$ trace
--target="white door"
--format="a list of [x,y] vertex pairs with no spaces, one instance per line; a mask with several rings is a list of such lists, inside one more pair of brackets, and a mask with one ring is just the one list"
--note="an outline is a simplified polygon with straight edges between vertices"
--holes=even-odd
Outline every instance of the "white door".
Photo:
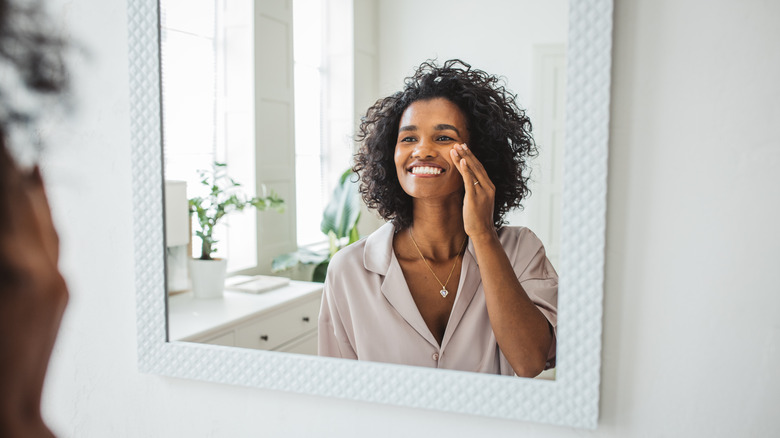
[[554,267],[558,266],[560,250],[561,205],[564,141],[565,77],[566,70],[565,46],[561,44],[534,46],[534,55],[533,100],[528,112],[533,126],[533,133],[540,155],[532,162],[531,187],[532,195],[525,203],[525,211],[508,215],[510,224],[527,226],[537,234],[544,244],[548,256]]

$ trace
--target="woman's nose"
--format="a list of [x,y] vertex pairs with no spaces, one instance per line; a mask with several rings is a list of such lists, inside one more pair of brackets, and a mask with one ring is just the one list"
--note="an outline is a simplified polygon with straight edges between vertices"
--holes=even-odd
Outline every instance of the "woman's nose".
[[433,144],[429,141],[424,139],[418,142],[413,150],[412,155],[415,158],[428,158],[436,156],[436,151]]

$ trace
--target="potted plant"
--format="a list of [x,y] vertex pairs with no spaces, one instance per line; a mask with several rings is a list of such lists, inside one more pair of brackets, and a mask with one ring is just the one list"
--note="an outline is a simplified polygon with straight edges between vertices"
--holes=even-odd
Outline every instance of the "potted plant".
[[351,179],[356,174],[349,168],[340,176],[338,185],[334,189],[332,197],[324,211],[321,223],[321,231],[328,236],[329,245],[327,249],[318,251],[306,248],[302,248],[293,253],[283,254],[275,258],[272,263],[272,271],[277,272],[291,268],[299,264],[316,265],[312,275],[312,282],[324,282],[330,260],[338,250],[359,240],[357,227],[360,217],[360,198],[357,183]]
[[285,206],[284,201],[271,191],[270,195],[262,197],[248,197],[241,189],[241,184],[237,182],[228,176],[225,163],[214,162],[211,171],[199,170],[200,183],[208,188],[208,194],[204,196],[197,196],[189,199],[189,206],[190,212],[195,214],[197,221],[197,227],[195,235],[201,239],[201,254],[199,258],[190,260],[190,272],[192,280],[192,288],[195,296],[201,298],[212,298],[221,297],[223,292],[227,265],[227,260],[211,257],[217,249],[213,234],[216,226],[226,215],[236,211],[241,211],[249,207],[262,211],[270,209],[282,212]]

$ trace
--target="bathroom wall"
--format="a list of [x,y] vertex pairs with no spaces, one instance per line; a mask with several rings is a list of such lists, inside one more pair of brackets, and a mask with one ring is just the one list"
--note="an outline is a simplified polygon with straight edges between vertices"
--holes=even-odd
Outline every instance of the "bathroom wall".
[[74,64],[78,114],[60,117],[43,127],[49,144],[45,173],[62,241],[62,265],[70,284],[71,300],[54,353],[44,395],[45,417],[59,436],[69,437],[416,436],[542,436],[546,437],[773,436],[779,435],[780,365],[780,234],[777,230],[780,193],[780,103],[779,4],[775,2],[669,0],[616,2],[615,17],[601,416],[599,429],[589,432],[565,428],[320,398],[167,378],[137,373],[131,220],[132,216],[126,30],[126,5],[123,1],[57,0],[52,3],[62,26],[88,49]]
[[[567,41],[568,5],[567,0],[427,0],[423,2],[411,0],[381,0],[379,4],[379,91],[382,96],[395,92],[402,86],[404,77],[410,76],[421,62],[427,59],[436,59],[438,63],[455,58],[461,59],[476,68],[505,77],[507,88],[517,95],[519,104],[526,109],[532,106],[533,47],[537,45],[563,44]],[[496,56],[500,52],[504,57]]]

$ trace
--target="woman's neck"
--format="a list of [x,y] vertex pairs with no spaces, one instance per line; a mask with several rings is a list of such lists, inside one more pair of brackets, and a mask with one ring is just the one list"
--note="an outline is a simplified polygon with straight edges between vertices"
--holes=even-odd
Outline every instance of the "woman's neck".
[[464,230],[462,202],[443,202],[415,199],[413,209],[413,221],[410,227],[411,235],[424,256],[435,261],[447,260],[457,255],[463,245],[466,234]]

